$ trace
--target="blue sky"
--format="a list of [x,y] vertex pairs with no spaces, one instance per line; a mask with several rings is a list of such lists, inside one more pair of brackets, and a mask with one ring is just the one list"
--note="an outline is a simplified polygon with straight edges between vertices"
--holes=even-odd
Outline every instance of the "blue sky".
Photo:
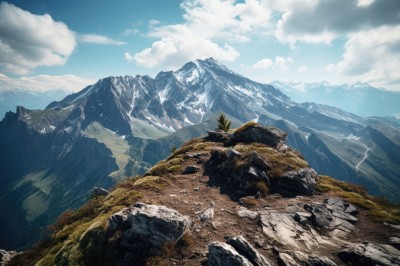
[[112,75],[125,75],[148,74],[153,77],[160,71],[175,70],[188,61],[212,57],[239,73],[260,82],[267,83],[273,80],[313,82],[326,81],[333,83],[353,83],[357,81],[367,82],[375,86],[400,91],[400,0],[298,0],[277,1],[273,0],[180,0],[114,0],[57,1],[51,0],[15,0],[0,3],[0,89],[21,88],[40,90],[61,88],[77,91],[100,78]]

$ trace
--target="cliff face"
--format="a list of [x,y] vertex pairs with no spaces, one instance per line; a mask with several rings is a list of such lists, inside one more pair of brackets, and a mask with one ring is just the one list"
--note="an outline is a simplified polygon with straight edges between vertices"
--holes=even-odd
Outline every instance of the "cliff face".
[[298,152],[288,147],[285,142],[287,134],[279,129],[249,123],[230,133],[210,132],[206,138],[191,140],[149,170],[144,176],[127,179],[115,187],[110,194],[95,197],[77,211],[64,213],[52,227],[53,233],[51,238],[13,258],[10,265],[116,265],[324,265],[342,265],[349,262],[355,265],[400,265],[399,241],[400,227],[395,225],[400,223],[400,210],[370,196],[361,188],[324,176],[318,176]]

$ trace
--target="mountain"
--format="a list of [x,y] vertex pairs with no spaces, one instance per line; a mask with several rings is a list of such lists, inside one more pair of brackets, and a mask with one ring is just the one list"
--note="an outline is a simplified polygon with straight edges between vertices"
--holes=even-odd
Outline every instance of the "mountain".
[[364,117],[375,116],[396,116],[400,115],[400,92],[393,91],[377,88],[365,83],[358,82],[354,84],[341,84],[337,85],[326,82],[314,83],[290,82],[284,83],[286,82],[273,81],[271,84],[285,93],[293,100],[297,102],[313,102],[333,106],[354,114]]
[[10,89],[8,90],[0,90],[0,118],[3,119],[7,111],[15,110],[17,106],[23,106],[29,109],[41,109],[45,108],[49,102],[62,99],[69,94],[67,91],[59,90],[52,90],[41,92],[19,89]]
[[8,249],[20,248],[27,246],[40,236],[40,229],[53,222],[58,215],[67,209],[75,209],[88,199],[90,190],[96,186],[107,189],[125,177],[143,174],[153,165],[170,154],[170,149],[215,127],[217,118],[223,111],[236,127],[250,120],[266,125],[274,125],[288,132],[288,144],[302,153],[307,161],[320,173],[367,187],[370,193],[383,196],[394,201],[400,201],[400,182],[398,175],[400,168],[400,130],[393,121],[383,118],[363,118],[330,106],[311,103],[298,104],[273,86],[255,82],[231,71],[211,58],[187,63],[180,69],[174,72],[161,72],[154,78],[147,76],[106,77],[76,93],[72,94],[57,102],[52,102],[43,110],[30,110],[18,106],[15,113],[9,111],[0,123],[0,209],[3,213],[0,217],[0,247]]
[[399,243],[400,227],[399,209],[369,195],[358,186],[339,181],[327,176],[320,176],[310,167],[299,152],[288,147],[285,141],[287,134],[277,128],[264,126],[250,122],[228,133],[211,131],[206,137],[190,140],[154,166],[143,176],[128,179],[120,183],[109,192],[103,191],[76,211],[63,213],[51,227],[52,236],[22,253],[9,252],[9,265],[230,265],[252,266],[263,265],[400,265]]

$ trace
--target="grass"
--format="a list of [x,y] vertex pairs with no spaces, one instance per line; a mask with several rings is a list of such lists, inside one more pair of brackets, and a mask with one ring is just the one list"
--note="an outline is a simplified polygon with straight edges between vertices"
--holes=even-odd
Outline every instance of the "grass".
[[245,144],[238,144],[233,148],[238,151],[246,154],[255,151],[266,160],[267,163],[271,166],[271,170],[269,172],[271,178],[277,178],[283,175],[285,172],[309,167],[309,164],[300,156],[298,152],[293,150],[283,151],[278,150],[259,143]]
[[251,121],[246,123],[245,124],[238,128],[234,131],[234,134],[237,134],[244,131],[245,130],[253,126],[255,126],[259,124],[253,121]]
[[363,209],[367,211],[367,215],[373,219],[379,222],[385,222],[393,224],[400,224],[400,210],[399,206],[394,205],[381,198],[374,197],[369,195],[365,189],[360,186],[352,184],[337,180],[328,176],[320,176],[317,183],[317,191],[324,193],[328,193],[342,197],[350,203],[357,205]]
[[253,207],[257,206],[257,199],[256,199],[253,197],[244,197],[240,199],[240,202],[246,207]]

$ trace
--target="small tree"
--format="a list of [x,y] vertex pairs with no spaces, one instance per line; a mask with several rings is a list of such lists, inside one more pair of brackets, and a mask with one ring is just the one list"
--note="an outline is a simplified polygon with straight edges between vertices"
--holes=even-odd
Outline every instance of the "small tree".
[[218,124],[218,125],[217,129],[227,132],[228,132],[231,126],[231,121],[227,120],[224,114],[222,113],[217,120]]

